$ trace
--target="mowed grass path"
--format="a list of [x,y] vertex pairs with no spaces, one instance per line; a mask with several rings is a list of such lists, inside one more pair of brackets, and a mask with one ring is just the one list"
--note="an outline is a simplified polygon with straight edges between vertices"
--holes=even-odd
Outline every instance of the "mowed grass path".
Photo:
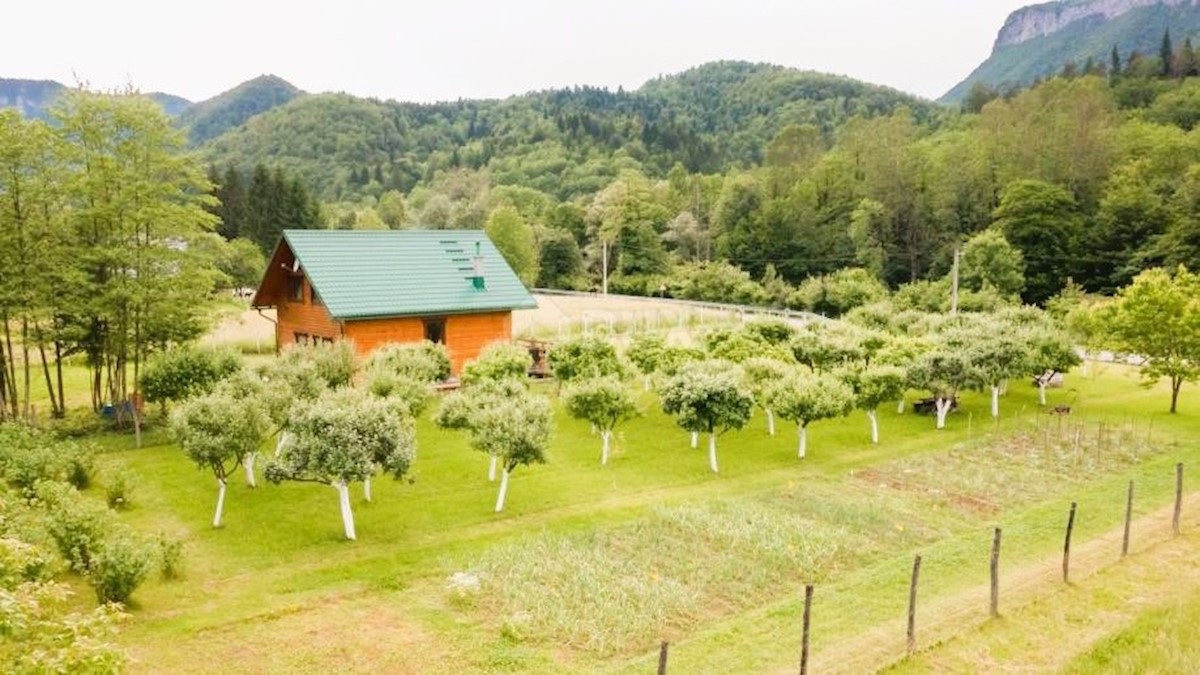
[[[179,449],[165,443],[137,451],[120,448],[101,457],[101,470],[130,469],[139,475],[133,509],[122,516],[144,533],[162,532],[185,540],[186,577],[179,582],[152,581],[135,593],[134,620],[123,629],[121,641],[137,659],[135,669],[151,671],[327,672],[331,670],[372,670],[377,672],[646,671],[659,637],[671,637],[673,672],[734,672],[789,667],[798,649],[796,590],[815,575],[823,585],[816,647],[831,667],[839,663],[836,646],[886,624],[902,612],[911,553],[919,548],[930,552],[924,587],[931,598],[979,583],[985,569],[988,527],[1004,520],[1015,528],[1005,561],[1034,560],[1061,545],[1060,537],[1038,529],[1061,518],[1063,499],[1081,499],[1083,540],[1112,527],[1128,475],[1143,474],[1146,484],[1138,509],[1161,505],[1171,477],[1158,476],[1179,460],[1200,459],[1188,445],[1081,483],[1044,486],[1034,502],[977,513],[926,493],[887,489],[862,479],[863,470],[936,456],[1041,418],[1032,389],[1016,382],[1003,402],[999,427],[987,417],[987,400],[969,394],[947,430],[934,432],[931,418],[882,410],[880,446],[870,446],[866,418],[861,413],[810,428],[809,459],[798,461],[792,425],[780,424],[780,435],[767,437],[761,414],[746,429],[720,438],[721,474],[709,473],[703,451],[688,448],[688,437],[657,411],[657,398],[643,396],[645,416],[622,427],[616,438],[616,454],[607,468],[599,465],[599,444],[586,425],[560,415],[549,464],[515,472],[505,513],[492,514],[496,486],[486,481],[486,459],[465,446],[465,438],[438,430],[425,419],[419,425],[415,484],[376,480],[374,503],[354,502],[359,541],[342,541],[335,491],[315,484],[262,485],[256,491],[233,483],[222,530],[209,528],[216,487]],[[530,566],[532,576],[541,565],[515,554],[522,550],[577,551],[593,541],[618,555],[596,560],[620,560],[622,543],[645,549],[665,517],[673,526],[713,508],[727,525],[738,518],[762,516],[782,536],[808,531],[809,523],[786,523],[780,512],[791,509],[804,519],[812,513],[812,532],[829,535],[834,551],[816,567],[770,570],[762,579],[740,579],[759,571],[730,566],[738,543],[676,536],[661,550],[630,550],[626,558],[647,565],[626,573],[655,575],[675,569],[685,587],[708,552],[727,565],[703,580],[712,600],[690,596],[683,610],[647,624],[651,629],[598,645],[562,639],[559,624],[538,624],[486,582],[480,596],[457,599],[445,589],[447,576],[513,560]],[[1197,439],[1199,405],[1184,392],[1182,414],[1168,418],[1162,389],[1142,390],[1129,370],[1113,367],[1094,379],[1069,377],[1071,388],[1053,393],[1059,400],[1072,400],[1078,416],[1133,426],[1162,440]],[[792,543],[767,561],[801,560]],[[761,542],[749,541],[747,561],[753,561]],[[132,446],[131,439],[106,439],[107,446]],[[539,547],[565,536],[566,548]],[[720,595],[723,578],[738,592]],[[508,570],[506,579],[520,581],[520,570]]]

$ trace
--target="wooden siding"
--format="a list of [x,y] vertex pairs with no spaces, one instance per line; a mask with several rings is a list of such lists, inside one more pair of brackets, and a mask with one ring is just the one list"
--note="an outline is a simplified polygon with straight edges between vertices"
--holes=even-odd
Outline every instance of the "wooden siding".
[[344,336],[355,341],[356,353],[364,356],[383,344],[394,342],[415,342],[425,339],[425,320],[445,320],[445,341],[451,357],[452,371],[456,375],[460,373],[465,363],[475,359],[486,345],[494,342],[511,340],[512,330],[511,311],[480,314],[456,315],[441,317],[407,317],[351,321],[346,322]]
[[339,338],[342,334],[341,324],[333,320],[324,305],[312,303],[312,288],[305,278],[303,284],[304,300],[299,302],[292,300],[286,289],[278,295],[277,319],[276,332],[277,344],[279,348],[295,343],[297,334],[307,335],[311,339],[315,338],[333,340]]

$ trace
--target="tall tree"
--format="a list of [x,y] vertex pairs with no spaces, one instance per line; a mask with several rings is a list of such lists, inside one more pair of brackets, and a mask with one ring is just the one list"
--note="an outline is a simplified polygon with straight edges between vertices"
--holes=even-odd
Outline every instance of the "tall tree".
[[210,267],[179,243],[215,226],[215,218],[203,208],[212,203],[211,186],[195,159],[182,153],[186,139],[156,103],[138,96],[89,94],[79,91],[68,93],[55,113],[70,165],[78,169],[70,176],[68,189],[74,201],[71,216],[80,266],[87,276],[88,297],[77,318],[85,332],[81,341],[92,372],[92,404],[128,400],[129,383],[137,378],[139,367],[151,348],[195,337],[201,329],[200,320],[215,278]]
[[1140,371],[1148,386],[1166,377],[1170,382],[1171,396],[1170,413],[1177,413],[1179,393],[1183,384],[1200,378],[1200,277],[1181,266],[1172,274],[1161,268],[1147,270],[1138,275],[1130,286],[1121,289],[1114,304],[1102,311],[1103,323],[1106,327],[1113,347],[1123,352],[1147,357],[1147,361]]
[[1006,239],[1020,250],[1033,271],[1027,277],[1022,299],[1031,303],[1042,303],[1057,294],[1074,271],[1077,260],[1076,247],[1080,232],[1078,205],[1070,193],[1062,187],[1035,180],[1019,180],[1004,188],[999,206],[994,214],[996,226],[1004,233]]

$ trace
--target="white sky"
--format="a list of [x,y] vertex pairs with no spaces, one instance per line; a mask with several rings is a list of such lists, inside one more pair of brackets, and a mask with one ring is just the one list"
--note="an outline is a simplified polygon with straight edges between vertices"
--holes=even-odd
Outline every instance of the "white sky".
[[0,77],[50,79],[73,85],[79,79],[101,89],[130,83],[143,91],[164,91],[195,100],[205,99],[260,74],[273,73],[310,92],[344,91],[355,95],[418,101],[507,96],[533,90],[581,84],[634,89],[650,78],[719,59],[759,61],[845,75],[936,99],[985,59],[1006,16],[1027,2],[1014,0],[625,0],[580,2],[572,0],[423,0],[419,2],[370,0],[212,0],[189,4],[160,0],[14,0],[1,14]]

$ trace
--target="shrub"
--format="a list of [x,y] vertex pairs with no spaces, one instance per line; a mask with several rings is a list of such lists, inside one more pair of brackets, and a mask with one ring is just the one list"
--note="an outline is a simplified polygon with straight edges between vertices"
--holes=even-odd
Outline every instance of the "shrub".
[[36,546],[11,537],[0,537],[0,589],[11,589],[24,582],[39,581],[48,578],[50,559]]
[[0,474],[8,484],[28,494],[32,494],[36,484],[41,481],[68,482],[80,489],[86,488],[90,483],[94,451],[93,447],[69,441],[59,441],[48,435],[23,425],[11,424],[0,426]]
[[40,482],[36,487],[37,498],[44,503],[47,513],[44,527],[63,557],[74,571],[86,574],[91,568],[97,551],[113,523],[110,513],[98,504],[88,501],[71,486],[63,483]]
[[418,343],[398,344],[388,344],[374,351],[368,364],[370,370],[381,369],[392,374],[421,382],[436,382],[446,380],[451,374],[451,363],[448,351],[444,345],[427,341]]
[[470,384],[485,380],[523,380],[527,378],[529,369],[533,364],[532,357],[526,349],[518,345],[505,342],[496,342],[486,347],[476,360],[466,365],[461,378],[464,384]]
[[238,354],[226,349],[217,350],[192,347],[180,347],[159,354],[149,360],[139,378],[141,391],[147,401],[163,403],[164,409],[168,402],[175,402],[210,391],[218,382],[238,371],[241,366]]
[[183,544],[180,540],[169,538],[161,533],[157,540],[157,547],[161,577],[166,580],[178,579],[182,574],[182,554]]
[[130,495],[132,488],[131,474],[124,471],[120,471],[110,476],[105,485],[106,502],[109,508],[118,510],[127,508],[131,505]]
[[88,578],[95,590],[98,601],[102,604],[112,602],[127,603],[134,590],[144,581],[153,566],[154,556],[146,546],[125,533],[111,537],[99,547],[92,562]]
[[788,306],[830,316],[840,316],[857,307],[884,299],[888,296],[888,290],[878,279],[865,270],[857,268],[846,268],[830,274],[807,278],[788,299]]

